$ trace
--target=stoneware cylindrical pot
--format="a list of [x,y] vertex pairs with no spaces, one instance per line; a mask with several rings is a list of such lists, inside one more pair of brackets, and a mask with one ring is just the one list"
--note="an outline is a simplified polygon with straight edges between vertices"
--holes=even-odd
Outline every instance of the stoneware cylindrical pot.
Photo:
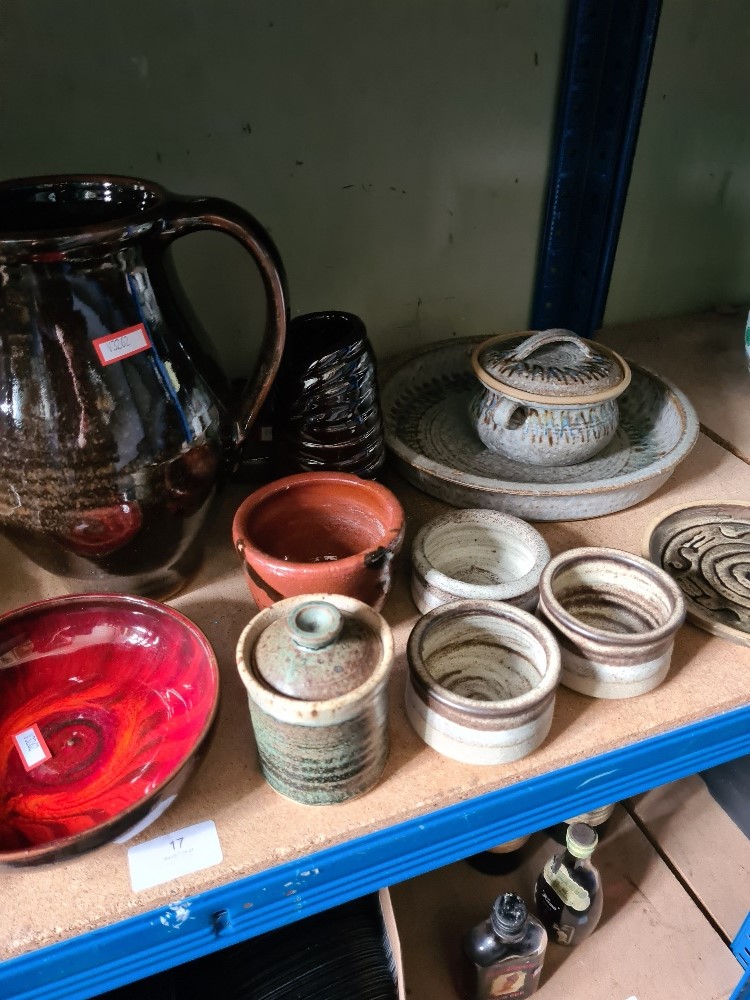
[[504,601],[533,612],[538,600],[538,583],[542,570],[550,558],[550,550],[540,533],[519,518],[492,510],[477,509],[453,511],[435,518],[420,529],[412,545],[411,593],[415,604],[423,614],[446,602],[464,599]]
[[626,552],[607,548],[588,547],[570,550],[552,559],[541,575],[538,614],[551,628],[560,645],[562,660],[561,683],[583,694],[601,698],[628,698],[651,691],[663,681],[669,669],[676,631],[685,619],[685,604],[679,588],[666,573],[646,560]]
[[[393,660],[393,640],[389,626],[382,617],[360,601],[342,595],[318,594],[286,599],[259,613],[242,632],[236,650],[237,668],[246,689],[262,774],[275,791],[297,802],[310,805],[340,803],[365,792],[378,782],[388,755],[388,710],[387,687]],[[338,630],[320,624],[321,606],[339,617]],[[328,641],[314,645],[321,636]]]
[[502,764],[528,755],[542,743],[550,730],[560,669],[559,649],[548,629],[528,612],[504,603],[466,600],[442,605],[420,619],[411,633],[407,648],[409,667],[406,689],[406,713],[413,727],[430,747],[453,759],[472,764]]
[[380,611],[391,586],[391,562],[403,543],[404,515],[402,507],[392,492],[380,484],[350,474],[335,472],[298,474],[277,480],[255,491],[239,507],[233,520],[233,541],[244,567],[249,590],[261,610],[286,597],[315,593],[336,593],[353,597]]

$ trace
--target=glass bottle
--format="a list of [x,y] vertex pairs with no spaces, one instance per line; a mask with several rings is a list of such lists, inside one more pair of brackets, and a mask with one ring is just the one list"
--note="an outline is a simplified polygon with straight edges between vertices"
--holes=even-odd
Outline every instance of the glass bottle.
[[484,1000],[501,997],[511,1000],[518,1000],[532,996],[537,990],[547,944],[547,934],[539,921],[529,913],[523,899],[514,893],[507,892],[499,896],[494,902],[490,916],[467,933],[463,941],[464,969],[463,991],[466,1000]]
[[524,848],[530,836],[525,835],[499,845],[465,859],[467,864],[480,873],[493,876],[506,875],[516,870],[524,860],[525,852]]
[[597,833],[589,826],[582,823],[574,823],[568,828],[565,851],[550,858],[537,879],[535,890],[535,902],[537,913],[550,936],[556,943],[569,946],[577,945],[587,938],[595,929],[601,916],[603,902],[599,872],[589,859],[598,843]]
[[584,823],[596,830],[600,843],[607,832],[610,819],[617,803],[611,803],[565,820],[548,829],[546,833],[563,846],[566,844],[567,829],[576,822]]

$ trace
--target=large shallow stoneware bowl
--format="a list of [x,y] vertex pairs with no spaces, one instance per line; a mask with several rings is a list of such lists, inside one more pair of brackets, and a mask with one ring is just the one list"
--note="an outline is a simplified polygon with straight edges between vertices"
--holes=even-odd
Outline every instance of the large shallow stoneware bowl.
[[469,416],[470,404],[478,386],[470,364],[476,338],[437,343],[393,364],[381,395],[387,445],[402,475],[423,491],[458,507],[497,509],[532,521],[584,519],[625,509],[651,495],[668,479],[694,446],[699,430],[698,416],[686,396],[668,381],[641,366],[630,363],[632,378],[629,386],[618,399],[619,425],[607,447],[593,457],[574,465],[558,467],[531,465],[493,453],[480,440]]
[[669,669],[676,632],[685,619],[685,604],[678,586],[665,572],[646,560],[621,550],[597,547],[583,547],[565,552],[552,559],[543,572],[540,581],[539,615],[550,627],[561,647],[562,665],[561,683],[583,694],[601,698],[628,698],[651,691],[663,681]]
[[[34,864],[78,854],[146,825],[166,809],[192,773],[205,748],[217,712],[219,689],[217,663],[207,639],[193,623],[172,609],[146,599],[106,594],[64,596],[21,608],[0,619],[0,863]],[[27,770],[17,741],[36,726],[51,756]]]
[[549,630],[528,612],[501,602],[458,601],[437,607],[419,620],[410,635],[407,648],[409,667],[406,690],[406,713],[413,727],[428,745],[446,756],[471,764],[502,764],[528,755],[542,743],[550,729],[560,671],[560,652]]
[[423,613],[450,601],[464,599],[505,601],[532,612],[538,601],[538,583],[542,570],[551,557],[549,547],[539,532],[518,518],[495,511],[480,509],[449,512],[434,519],[420,529],[412,545],[412,567],[411,590],[414,603]]
[[244,567],[250,592],[258,607],[263,609],[282,599],[314,593],[335,593],[353,597],[380,611],[391,586],[391,562],[404,540],[404,512],[394,494],[384,486],[347,473],[321,472],[299,474],[277,480],[251,494],[239,507],[233,521],[233,541]]

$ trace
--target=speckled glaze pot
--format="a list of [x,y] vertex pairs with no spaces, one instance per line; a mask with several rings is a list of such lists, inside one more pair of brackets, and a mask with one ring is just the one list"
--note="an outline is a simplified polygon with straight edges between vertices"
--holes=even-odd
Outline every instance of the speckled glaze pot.
[[411,594],[416,605],[423,614],[448,601],[467,599],[504,601],[533,612],[538,601],[538,583],[542,570],[550,558],[549,548],[540,533],[520,519],[500,512],[479,509],[449,512],[434,519],[420,529],[412,545]]
[[472,355],[472,367],[484,388],[471,400],[470,413],[479,437],[489,450],[518,462],[551,467],[570,466],[586,461],[605,448],[616,433],[619,417],[616,399],[629,385],[632,373],[626,361],[610,349],[583,339],[568,330],[552,329],[529,335],[512,334],[494,337],[477,345]]
[[[217,492],[239,459],[239,449],[266,396],[281,359],[286,321],[283,269],[273,244],[255,218],[224,199],[179,197],[148,181],[116,176],[72,175],[21,179],[0,184],[0,528],[32,559],[49,571],[76,580],[76,589],[134,593],[165,598],[176,593],[196,570],[202,552],[205,526]],[[226,233],[251,254],[260,271],[267,301],[268,320],[257,372],[233,413],[227,409],[228,384],[190,329],[170,266],[168,247],[185,234],[210,229]]]
[[384,768],[388,752],[387,684],[393,660],[393,638],[389,627],[382,617],[361,602],[341,595],[317,594],[283,600],[258,614],[242,632],[237,647],[237,667],[248,694],[250,712],[263,776],[276,791],[302,804],[319,805],[341,802],[363,793],[375,784]]
[[665,572],[646,560],[626,552],[608,548],[586,547],[567,551],[554,558],[542,572],[538,616],[549,625],[561,648],[562,664],[561,683],[586,695],[602,698],[628,698],[651,691],[663,681],[669,669],[676,632],[686,617],[684,601],[678,586]]
[[251,494],[239,507],[233,521],[233,541],[244,567],[249,588],[258,607],[262,609],[286,597],[323,592],[349,595],[380,611],[391,586],[391,564],[404,539],[404,513],[394,494],[382,485],[345,473],[321,472],[300,474],[275,481]]
[[560,669],[560,652],[549,630],[528,612],[500,602],[458,601],[437,607],[419,620],[411,633],[407,648],[409,667],[406,689],[406,713],[413,727],[427,744],[445,756],[471,764],[502,764],[528,755],[545,740],[551,724]]

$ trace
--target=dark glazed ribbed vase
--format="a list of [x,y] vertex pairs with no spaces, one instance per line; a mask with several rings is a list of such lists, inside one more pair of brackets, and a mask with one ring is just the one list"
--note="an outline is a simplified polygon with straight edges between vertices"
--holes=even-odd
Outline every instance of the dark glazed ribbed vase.
[[[213,499],[269,389],[282,355],[286,321],[283,271],[274,245],[252,215],[221,199],[177,197],[146,181],[119,177],[71,176],[23,179],[0,184],[0,525],[18,546],[48,571],[74,578],[77,589],[136,593],[164,598],[180,589],[199,563],[204,525]],[[166,249],[177,237],[202,229],[217,229],[235,238],[251,253],[262,275],[268,306],[268,321],[258,372],[234,414],[227,409],[227,383],[192,335],[167,266]]]
[[376,478],[385,460],[384,439],[374,356],[363,321],[353,314],[337,311],[304,314],[291,320],[277,386],[274,434],[274,449],[278,471],[284,474],[297,472],[338,471],[356,474],[364,478]]

